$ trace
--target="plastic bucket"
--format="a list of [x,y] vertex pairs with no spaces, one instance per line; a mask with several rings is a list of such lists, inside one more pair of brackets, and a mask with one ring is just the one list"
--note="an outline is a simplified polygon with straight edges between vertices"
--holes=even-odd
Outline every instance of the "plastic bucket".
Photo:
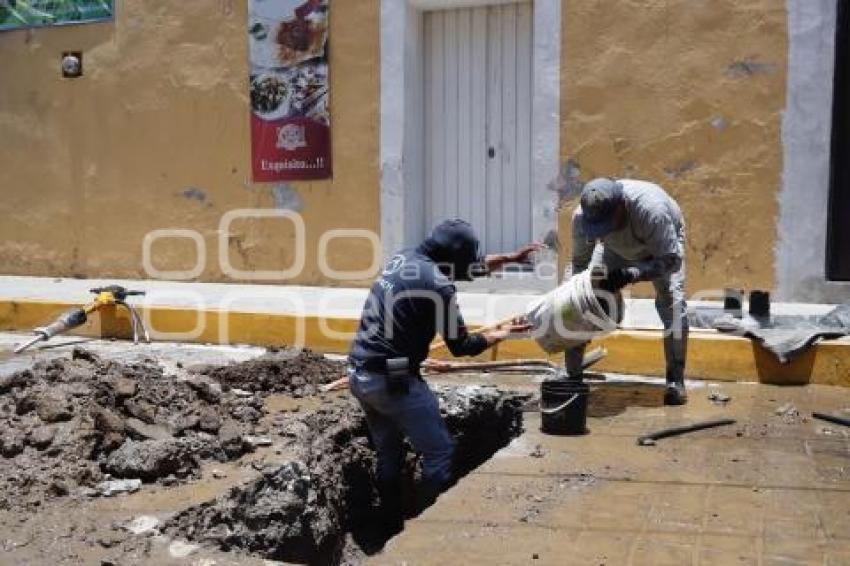
[[556,435],[581,435],[587,433],[586,422],[589,386],[581,381],[557,380],[548,380],[541,383],[541,400],[540,404],[542,419],[541,429],[544,433]]
[[548,353],[562,352],[572,347],[583,344],[594,338],[606,335],[616,329],[623,317],[624,303],[620,293],[612,294],[602,292],[594,287],[590,268],[572,277],[534,303],[525,316],[533,326],[532,336],[540,347]]

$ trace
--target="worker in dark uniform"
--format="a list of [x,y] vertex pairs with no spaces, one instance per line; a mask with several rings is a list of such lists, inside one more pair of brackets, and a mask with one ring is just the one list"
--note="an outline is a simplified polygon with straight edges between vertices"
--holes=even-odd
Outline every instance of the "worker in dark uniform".
[[365,411],[370,433],[378,455],[377,476],[385,517],[393,530],[401,527],[400,484],[401,465],[404,457],[404,437],[408,438],[416,451],[422,454],[422,497],[427,505],[452,482],[453,441],[441,417],[437,399],[420,375],[420,366],[428,356],[430,344],[439,332],[453,356],[475,356],[507,337],[510,333],[527,330],[528,326],[517,321],[486,332],[470,334],[458,309],[454,281],[486,275],[504,263],[525,262],[540,246],[532,244],[513,253],[480,257],[479,242],[470,225],[461,219],[441,222],[417,248],[403,251],[392,257],[370,291],[350,353],[350,389]]

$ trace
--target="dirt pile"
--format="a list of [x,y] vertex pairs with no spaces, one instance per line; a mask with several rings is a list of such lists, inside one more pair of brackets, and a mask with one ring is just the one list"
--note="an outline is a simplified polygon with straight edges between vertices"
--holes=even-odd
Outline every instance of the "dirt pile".
[[71,359],[62,358],[36,363],[32,368],[3,377],[0,381],[0,472],[5,481],[0,486],[0,508],[36,507],[46,498],[88,492],[108,475],[152,481],[170,476],[177,478],[193,475],[203,459],[228,460],[252,449],[243,436],[255,433],[256,424],[263,415],[261,398],[256,395],[238,395],[203,375],[181,380],[164,374],[163,369],[153,360],[127,364],[104,360],[83,349],[74,349]]
[[[289,461],[267,468],[259,480],[232,489],[216,499],[180,513],[165,528],[169,534],[217,546],[225,550],[237,548],[272,559],[313,564],[338,564],[378,550],[385,540],[375,531],[377,498],[374,480],[375,455],[369,445],[367,428],[362,411],[351,398],[339,398],[315,411],[278,419],[273,428],[294,455]],[[452,433],[458,441],[457,468],[461,475],[477,466],[521,431],[521,406],[527,395],[503,392],[491,387],[468,386],[457,388],[436,388],[443,414]],[[411,457],[409,474],[416,475],[417,462]]]
[[297,397],[313,395],[319,392],[318,387],[344,376],[345,368],[344,362],[330,360],[321,355],[309,350],[278,350],[271,351],[257,358],[224,366],[216,366],[197,368],[196,372],[209,376],[221,384],[224,389],[234,388],[247,391],[269,393],[282,393]]

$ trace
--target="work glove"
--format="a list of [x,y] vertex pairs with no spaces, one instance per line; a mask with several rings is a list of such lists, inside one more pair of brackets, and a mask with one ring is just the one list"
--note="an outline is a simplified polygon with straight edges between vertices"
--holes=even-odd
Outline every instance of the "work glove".
[[618,268],[610,270],[606,278],[599,284],[600,288],[609,292],[614,293],[618,292],[627,285],[634,283],[639,278],[639,272],[636,268],[629,267],[625,268]]

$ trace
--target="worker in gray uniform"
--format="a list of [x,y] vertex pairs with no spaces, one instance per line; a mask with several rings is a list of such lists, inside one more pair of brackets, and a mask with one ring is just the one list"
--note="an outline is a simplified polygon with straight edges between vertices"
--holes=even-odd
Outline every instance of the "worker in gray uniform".
[[[630,284],[640,281],[652,281],[656,292],[656,308],[664,327],[664,350],[666,362],[666,388],[663,402],[668,405],[686,404],[687,397],[684,381],[688,332],[687,310],[684,291],[685,271],[685,223],[679,205],[660,186],[646,181],[624,179],[596,178],[583,187],[579,206],[575,209],[572,220],[572,270],[575,275],[591,266],[605,276],[599,287],[613,293]],[[571,378],[580,380],[585,344],[566,351],[567,372]]]

